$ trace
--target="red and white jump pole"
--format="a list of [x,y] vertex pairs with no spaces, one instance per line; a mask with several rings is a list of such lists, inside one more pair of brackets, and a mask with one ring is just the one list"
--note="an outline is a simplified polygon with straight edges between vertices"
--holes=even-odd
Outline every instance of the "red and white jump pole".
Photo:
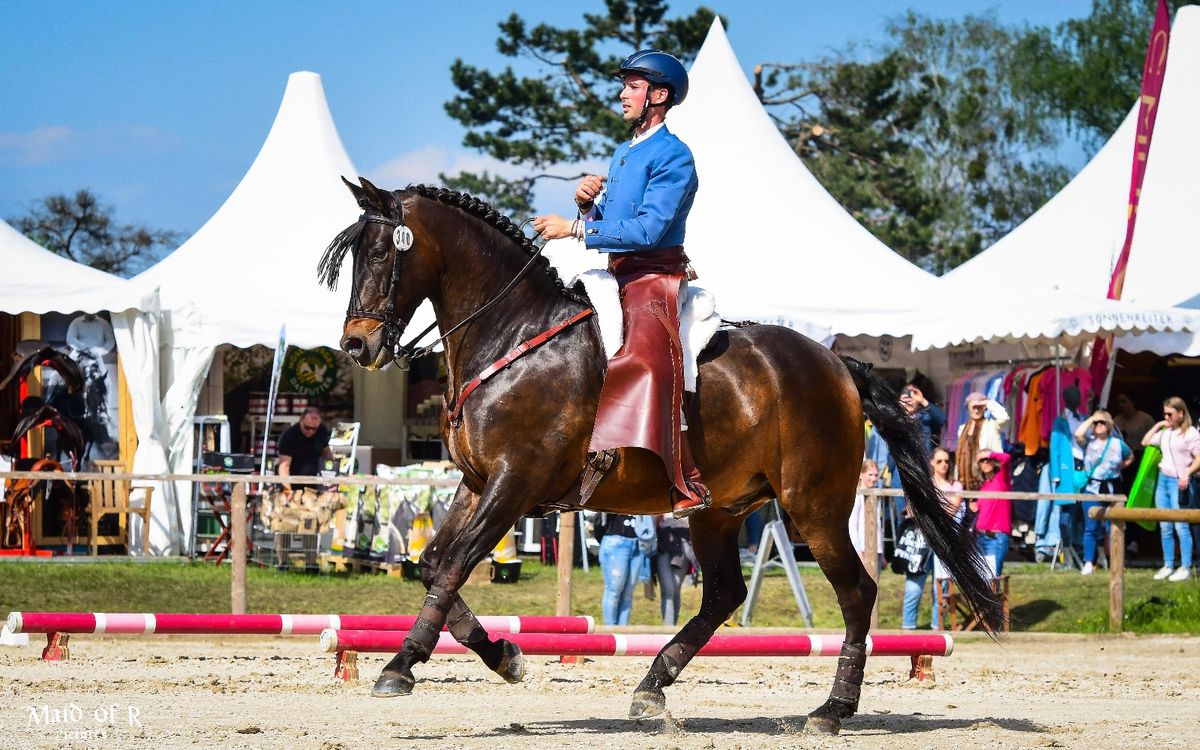
[[[46,633],[48,644],[42,655],[44,660],[61,660],[69,657],[68,643],[69,634],[176,635],[316,635],[327,629],[349,629],[375,632],[411,629],[417,616],[377,615],[246,614],[130,613],[70,612],[10,612],[6,628],[11,633]],[[510,634],[535,632],[561,634],[588,634],[594,630],[594,618],[587,616],[479,616],[480,624],[490,632]]]
[[[674,636],[667,634],[572,634],[515,633],[500,636],[516,645],[527,655],[558,656],[655,656]],[[840,635],[714,635],[699,652],[700,656],[729,657],[768,657],[839,656],[844,638]],[[360,631],[327,629],[320,634],[322,651],[336,654],[335,677],[345,680],[357,680],[357,652],[398,652],[408,633],[393,631]],[[911,656],[910,678],[933,679],[932,656],[950,656],[954,645],[951,637],[943,633],[867,636],[867,651],[870,656]],[[442,632],[433,653],[448,654],[465,654],[468,650],[448,633]]]
[[[560,634],[524,632],[499,636],[519,646],[526,655],[560,656],[565,655],[594,656],[654,656],[675,636],[667,634]],[[714,635],[699,652],[700,656],[738,657],[809,656],[839,656],[844,639],[841,635]],[[953,650],[953,640],[948,634],[934,633],[917,635],[880,635],[867,637],[867,654],[877,656],[949,656]],[[371,652],[398,652],[408,633],[400,631],[363,631],[327,629],[321,633],[321,649],[329,653],[344,651]],[[443,654],[465,654],[468,650],[443,631],[433,652]]]

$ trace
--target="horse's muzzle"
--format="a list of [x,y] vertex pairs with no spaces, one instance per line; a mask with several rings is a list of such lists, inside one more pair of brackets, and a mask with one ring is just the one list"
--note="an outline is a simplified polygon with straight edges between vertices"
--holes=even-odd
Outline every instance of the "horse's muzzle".
[[340,344],[341,349],[351,357],[356,364],[369,370],[381,369],[392,360],[393,354],[386,344],[382,325],[376,321],[362,321],[353,319],[346,322]]

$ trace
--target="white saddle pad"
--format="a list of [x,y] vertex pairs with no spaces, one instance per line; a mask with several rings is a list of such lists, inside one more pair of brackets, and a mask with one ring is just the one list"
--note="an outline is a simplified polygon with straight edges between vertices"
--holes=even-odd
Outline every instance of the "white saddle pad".
[[[680,317],[680,330],[683,354],[684,389],[693,393],[697,386],[698,367],[697,359],[721,324],[721,319],[716,310],[716,304],[714,294],[689,282]],[[583,272],[570,280],[569,285],[574,284],[577,280],[582,282],[597,313],[602,340],[606,355],[610,359],[619,351],[623,343],[623,320],[619,296],[619,288],[615,277],[605,269],[592,269]]]

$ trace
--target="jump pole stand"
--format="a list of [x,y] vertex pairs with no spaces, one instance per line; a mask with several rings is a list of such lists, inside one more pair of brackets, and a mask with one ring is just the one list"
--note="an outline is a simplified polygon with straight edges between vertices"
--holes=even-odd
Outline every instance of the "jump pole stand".
[[795,561],[792,543],[788,537],[778,499],[771,502],[775,512],[775,518],[764,526],[740,622],[740,626],[747,627],[751,624],[754,610],[766,569],[770,563],[769,559],[773,544],[778,548],[780,555],[780,565],[784,568],[796,602],[806,627],[813,627],[813,612]]
[[231,503],[231,591],[231,613],[236,614],[246,614],[246,578],[247,550],[246,485],[242,482],[233,483]]

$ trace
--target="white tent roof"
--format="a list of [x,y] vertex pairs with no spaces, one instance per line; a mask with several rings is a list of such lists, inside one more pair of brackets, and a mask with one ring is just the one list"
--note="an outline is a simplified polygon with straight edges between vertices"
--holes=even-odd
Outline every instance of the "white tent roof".
[[1122,331],[1117,346],[1132,351],[1200,353],[1194,333],[1199,330],[1200,315],[1169,306],[1193,303],[1200,288],[1200,217],[1194,205],[1196,175],[1200,173],[1200,141],[1194,136],[1200,124],[1200,99],[1194,95],[1200,83],[1200,8],[1186,6],[1177,11],[1160,105],[1140,200],[1139,213],[1121,303],[1105,300],[1112,270],[1124,240],[1138,106],[1132,110],[1118,130],[1082,171],[1039,211],[987,250],[942,277],[943,297],[959,299],[985,291],[993,310],[1000,303],[1005,312],[980,322],[958,316],[913,339],[915,346],[940,346],[965,341],[1010,338],[1036,332],[1035,315],[1051,322],[1032,338],[1050,338],[1056,330],[1083,335],[1101,330]]
[[0,257],[4,260],[5,272],[0,279],[0,310],[12,314],[27,312],[40,314],[54,311],[68,313],[76,311],[89,312],[110,311],[117,312],[129,309],[151,309],[154,305],[153,292],[144,295],[129,281],[60,256],[33,242],[7,223],[0,221]]
[[[1030,218],[984,252],[943,276],[946,283],[969,288],[1015,286],[1031,292],[1054,287],[1090,297],[1106,297],[1112,269],[1124,241],[1137,112],[1136,105],[1110,140],[1066,187]],[[1195,205],[1197,176],[1200,172],[1200,95],[1200,7],[1184,6],[1177,11],[1158,114],[1140,200],[1139,212],[1122,299],[1140,304],[1171,306],[1193,297],[1200,291],[1200,214]]]
[[[684,247],[700,277],[696,283],[715,293],[720,312],[726,319],[750,319],[789,326],[820,340],[832,334],[903,334],[909,332],[889,313],[916,307],[933,294],[938,279],[900,257],[863,227],[825,190],[790,147],[753,92],[718,17],[690,69],[690,89],[686,101],[668,114],[667,127],[692,148],[700,183],[688,224]],[[567,256],[581,253],[577,247],[556,247],[547,250],[559,266],[572,264]]]
[[219,210],[198,232],[165,259],[135,278],[135,282],[148,282],[160,285],[163,308],[175,310],[195,306],[213,343],[276,346],[281,324],[286,324],[288,343],[303,347],[326,346],[337,347],[349,292],[332,292],[317,283],[316,268],[324,248],[335,235],[356,220],[360,210],[339,177],[355,178],[357,173],[343,147],[330,114],[319,75],[309,72],[292,73],[272,128],[248,172]]

